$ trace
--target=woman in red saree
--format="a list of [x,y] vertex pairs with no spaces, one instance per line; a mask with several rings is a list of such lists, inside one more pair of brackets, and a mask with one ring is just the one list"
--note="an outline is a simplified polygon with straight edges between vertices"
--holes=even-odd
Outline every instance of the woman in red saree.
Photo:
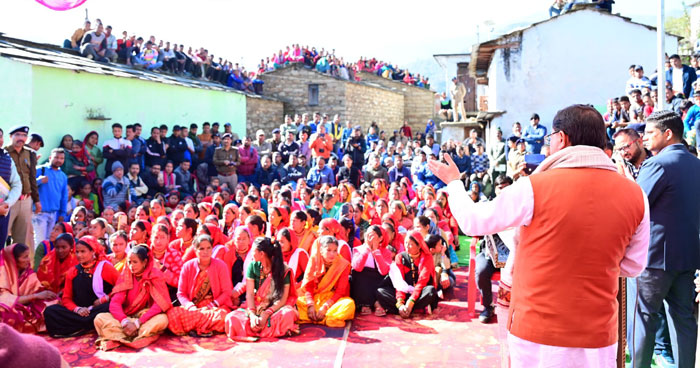
[[232,287],[230,274],[225,263],[218,259],[212,258],[213,245],[211,237],[207,235],[200,235],[195,239],[194,246],[196,257],[184,264],[180,277],[177,295],[181,306],[169,309],[167,313],[168,319],[168,327],[174,334],[179,335],[191,334],[199,336],[209,336],[215,332],[221,333],[225,331],[225,319],[231,308],[231,295]]
[[333,236],[322,236],[317,243],[318,247],[313,249],[312,255],[299,291],[304,294],[299,296],[296,303],[299,313],[299,323],[313,323],[324,324],[330,327],[345,327],[345,321],[353,318],[355,311],[355,303],[349,296],[350,289],[349,280],[351,268],[350,262],[338,254],[338,241]]
[[321,236],[329,235],[335,237],[338,241],[338,250],[339,254],[345,258],[346,260],[351,261],[352,257],[352,251],[346,240],[344,234],[343,236],[344,229],[336,219],[323,219],[319,224],[318,235]]
[[269,211],[269,222],[270,236],[274,239],[277,235],[277,231],[282,228],[288,227],[290,224],[290,217],[288,207],[282,206],[272,206]]
[[391,267],[399,272],[390,271],[390,278],[385,280],[377,291],[377,300],[385,310],[391,313],[398,314],[403,318],[409,318],[414,309],[427,308],[428,312],[437,307],[438,302],[436,274],[432,255],[426,244],[422,235],[419,231],[415,230],[407,234],[405,242],[406,251],[397,255],[394,263]]
[[289,228],[280,228],[277,232],[276,240],[281,246],[284,261],[292,271],[294,276],[295,282],[301,282],[309,260],[309,254],[303,249],[298,246],[297,238],[296,237]]
[[296,323],[298,315],[293,305],[297,302],[296,286],[290,269],[284,265],[281,247],[277,242],[273,243],[269,238],[261,237],[254,241],[254,257],[255,261],[250,264],[246,272],[246,309],[241,308],[230,313],[226,318],[226,332],[229,338],[236,341],[255,341],[259,338],[268,338],[279,337],[298,333],[299,329]]
[[53,337],[63,337],[74,336],[88,332],[94,329],[94,319],[99,313],[108,312],[109,306],[110,294],[118,278],[119,274],[105,257],[103,247],[94,236],[84,236],[77,241],[75,247],[76,257],[79,263],[67,273],[61,303],[49,306],[44,312],[44,317],[49,335]]
[[58,297],[54,292],[44,289],[31,267],[29,248],[23,244],[15,244],[0,250],[0,321],[23,333],[35,333],[44,330],[44,320],[42,314],[45,308],[45,300],[53,300]]
[[293,211],[291,217],[291,228],[298,241],[299,248],[304,249],[307,253],[310,252],[312,245],[316,239],[316,234],[312,230],[307,228],[308,216],[305,212],[301,211]]
[[61,292],[64,286],[66,274],[71,268],[78,264],[74,251],[75,242],[71,234],[64,233],[59,235],[54,242],[54,248],[42,259],[37,271],[37,276],[43,287],[55,293]]
[[[233,238],[226,245],[226,251],[221,259],[226,263],[231,273],[231,278],[233,287],[232,296],[232,303],[235,308],[245,301],[246,284],[245,279],[245,271],[253,259],[252,243],[253,239],[251,234],[246,226],[238,226],[234,232]],[[219,256],[222,256],[220,251]]]
[[109,307],[109,313],[100,313],[95,319],[94,323],[99,337],[96,342],[101,350],[110,350],[117,347],[121,344],[137,349],[143,348],[158,339],[159,335],[168,327],[168,319],[165,313],[171,306],[167,288],[164,277],[161,271],[155,268],[151,252],[148,247],[142,244],[131,249],[128,255],[128,265],[124,269],[112,292],[112,297]]

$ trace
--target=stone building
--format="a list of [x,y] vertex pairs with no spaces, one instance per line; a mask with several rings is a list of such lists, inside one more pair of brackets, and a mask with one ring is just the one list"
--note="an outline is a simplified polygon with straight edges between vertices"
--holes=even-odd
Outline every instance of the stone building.
[[[266,96],[271,96],[284,102],[284,114],[297,114],[319,112],[332,115],[339,114],[342,122],[349,120],[354,125],[368,126],[373,120],[388,134],[401,126],[405,119],[415,129],[425,126],[427,119],[433,118],[434,93],[429,90],[386,79],[367,73],[360,73],[361,82],[345,80],[307,68],[300,64],[294,64],[260,75],[265,83],[264,91]],[[283,120],[279,120],[276,125],[281,124]]]

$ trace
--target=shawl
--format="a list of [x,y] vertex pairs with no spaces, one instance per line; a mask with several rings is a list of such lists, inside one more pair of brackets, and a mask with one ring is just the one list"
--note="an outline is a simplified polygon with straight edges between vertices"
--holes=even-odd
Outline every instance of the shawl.
[[135,287],[140,291],[134,302],[127,306],[124,311],[126,315],[134,315],[149,304],[145,299],[149,298],[153,301],[165,312],[172,306],[170,298],[163,273],[158,269],[154,267],[154,261],[150,252],[149,257],[147,261],[146,268],[139,281],[131,271],[129,267],[124,267],[119,278],[112,291],[112,295],[122,292],[127,292]]
[[343,257],[338,253],[331,263],[331,264],[327,269],[320,252],[319,248],[316,244],[312,250],[312,254],[310,258],[299,290],[304,290],[308,284],[318,280],[317,288],[314,292],[314,294],[321,294],[332,290],[335,286],[342,273],[350,267],[350,262]]
[[53,249],[42,259],[37,271],[37,276],[44,287],[51,291],[58,292],[62,290],[62,285],[65,281],[66,273],[78,264],[74,251],[69,254],[68,258],[61,262],[59,260],[55,249]]
[[609,170],[614,171],[618,171],[609,157],[599,148],[591,146],[577,145],[579,146],[569,146],[547,157],[537,168],[533,174],[555,169],[564,168],[592,168]]
[[268,213],[272,214],[271,213],[276,210],[280,213],[281,220],[279,224],[275,227],[271,222],[270,224],[270,229],[273,236],[277,233],[278,230],[284,227],[289,227],[290,223],[290,215],[287,209],[282,206],[274,206],[269,209]]
[[0,251],[0,303],[12,308],[19,297],[26,294],[30,294],[39,290],[43,289],[34,271],[29,267],[20,275],[13,253],[13,249],[17,244],[13,244]]
[[[429,270],[433,283],[433,287],[437,287],[436,273],[432,254],[431,253],[421,234],[418,230],[412,230],[406,235],[407,239],[412,239],[419,245],[420,249],[420,255],[417,266],[419,270],[424,269],[424,268]],[[418,282],[415,279],[414,282]]]
[[219,227],[213,224],[209,223],[205,223],[204,226],[211,237],[213,242],[212,246],[215,247],[219,245],[223,245],[227,243],[229,239],[224,235]]

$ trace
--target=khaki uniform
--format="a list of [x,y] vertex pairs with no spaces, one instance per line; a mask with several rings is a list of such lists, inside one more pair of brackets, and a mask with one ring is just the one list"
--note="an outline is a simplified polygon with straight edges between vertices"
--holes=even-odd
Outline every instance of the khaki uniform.
[[[232,146],[229,150],[225,150],[223,146],[216,148],[213,157],[213,163],[217,170],[219,179],[221,183],[227,183],[231,191],[235,191],[238,181],[237,172],[237,168],[240,163],[240,155],[237,147]],[[230,164],[226,166],[225,161],[229,161]]]
[[33,203],[39,203],[39,197],[36,176],[37,157],[35,151],[24,147],[18,152],[10,145],[4,148],[11,156],[15,164],[19,176],[22,182],[22,193],[20,199],[10,208],[10,219],[8,227],[13,243],[24,243],[30,248],[30,259],[34,260],[34,238],[32,222],[32,209]]

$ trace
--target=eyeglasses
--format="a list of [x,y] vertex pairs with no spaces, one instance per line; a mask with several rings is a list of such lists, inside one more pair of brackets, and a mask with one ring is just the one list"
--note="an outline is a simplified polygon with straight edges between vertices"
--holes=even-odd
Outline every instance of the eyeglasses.
[[561,130],[557,131],[556,131],[549,134],[544,137],[544,141],[546,145],[550,145],[551,143],[552,136],[561,132],[564,132]]
[[622,151],[626,152],[629,151],[633,144],[637,142],[637,140],[634,141],[629,143],[615,148],[614,150],[617,152],[622,152]]

